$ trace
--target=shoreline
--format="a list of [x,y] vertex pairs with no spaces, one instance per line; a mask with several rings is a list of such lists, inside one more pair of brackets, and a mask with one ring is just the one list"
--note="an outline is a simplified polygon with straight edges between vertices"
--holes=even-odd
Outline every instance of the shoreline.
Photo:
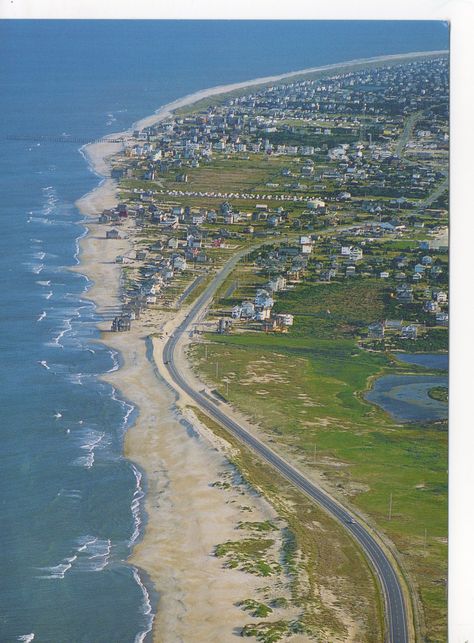
[[[223,569],[220,561],[211,555],[213,547],[220,542],[236,538],[235,526],[242,517],[230,500],[223,500],[222,491],[211,486],[212,482],[232,473],[234,469],[225,456],[229,448],[194,418],[177,411],[174,397],[163,378],[157,378],[150,354],[149,338],[166,324],[176,324],[165,313],[146,313],[127,334],[107,333],[109,322],[98,323],[102,342],[120,353],[122,363],[117,371],[101,376],[133,403],[137,416],[133,425],[126,427],[123,455],[140,468],[146,477],[145,511],[147,515],[145,527],[127,560],[128,565],[143,570],[154,586],[153,593],[161,595],[153,627],[153,641],[168,641],[171,633],[176,641],[199,640],[232,641],[235,637],[234,630],[246,619],[245,614],[235,605],[236,599],[254,596],[261,583],[258,578],[235,570]],[[99,185],[78,200],[76,206],[86,219],[82,222],[88,232],[79,241],[78,265],[72,269],[89,277],[93,286],[82,296],[95,302],[97,312],[120,306],[120,280],[121,266],[115,263],[115,255],[128,253],[133,246],[130,236],[131,222],[126,224],[127,238],[116,241],[105,241],[102,227],[94,220],[103,210],[117,205],[116,182],[110,176],[110,158],[122,150],[123,145],[106,139],[130,136],[132,131],[156,124],[171,116],[174,110],[191,105],[204,99],[242,89],[309,74],[369,64],[448,54],[442,51],[417,52],[354,60],[200,90],[164,105],[153,114],[138,120],[127,131],[110,134],[101,142],[87,144],[80,150],[94,173],[102,179]],[[251,489],[245,489],[246,504],[252,502],[253,520],[276,519],[274,510],[264,499],[252,497]],[[159,350],[158,342],[152,342],[152,354]],[[234,486],[229,493],[239,495],[243,493]],[[192,432],[186,424],[186,420],[192,424]]]
[[[340,69],[347,70],[353,67],[388,62],[392,62],[443,55],[449,55],[449,50],[432,50],[363,58],[287,72],[277,75],[255,78],[240,82],[214,86],[196,91],[174,100],[160,107],[152,114],[141,118],[133,122],[127,130],[108,134],[99,143],[89,143],[82,146],[79,151],[85,158],[93,172],[98,176],[102,176],[105,180],[90,192],[77,200],[76,206],[85,210],[90,207],[88,198],[102,188],[110,190],[110,168],[107,162],[107,158],[120,151],[122,143],[110,142],[119,137],[128,138],[134,130],[151,126],[164,120],[176,110],[182,107],[187,107],[204,99],[238,90],[316,73]],[[110,207],[105,204],[104,208]],[[97,199],[101,198],[96,194]]]
[[401,61],[412,58],[420,58],[438,55],[449,55],[448,50],[432,50],[434,51],[412,52],[401,54],[394,54],[358,59],[303,69],[265,77],[260,77],[244,81],[211,87],[194,92],[160,107],[153,115],[140,119],[132,124],[131,130],[147,127],[163,120],[175,110],[192,104],[206,98],[235,91],[249,87],[257,86],[305,75],[340,69],[349,69],[355,66],[380,63]]

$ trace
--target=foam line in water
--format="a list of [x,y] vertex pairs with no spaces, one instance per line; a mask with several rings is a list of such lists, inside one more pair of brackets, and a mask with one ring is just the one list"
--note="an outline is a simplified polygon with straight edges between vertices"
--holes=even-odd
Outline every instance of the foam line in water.
[[124,430],[127,426],[129,417],[134,410],[135,406],[117,397],[117,391],[113,386],[111,398],[116,401],[121,405],[125,412],[124,417],[122,421],[121,428]]
[[72,568],[73,564],[77,559],[77,554],[73,555],[74,556],[63,558],[64,562],[58,564],[53,566],[40,568],[41,571],[49,572],[49,574],[45,576],[40,576],[37,578],[44,579],[64,579],[66,573]]
[[40,263],[41,264],[33,263],[26,263],[25,266],[26,267],[34,274],[40,274],[43,270],[44,268],[44,264]]
[[60,497],[69,498],[76,500],[80,500],[82,497],[82,491],[78,489],[61,489],[58,493],[59,498]]
[[27,223],[39,223],[47,225],[51,225],[52,221],[49,219],[45,217],[37,216],[29,216],[27,220]]
[[106,372],[108,373],[114,372],[119,369],[120,365],[118,358],[118,351],[112,350],[113,349],[109,350],[109,353],[112,359],[113,364],[111,368]]
[[37,321],[38,322],[42,321],[47,315],[48,314],[44,311],[42,311],[42,313],[38,316]]
[[93,466],[95,459],[95,449],[100,446],[103,447],[109,442],[108,437],[105,432],[101,432],[90,428],[83,428],[78,431],[78,437],[81,443],[79,447],[82,450],[87,452],[86,455],[80,456],[73,461],[73,464],[77,466],[82,466],[89,469]]
[[137,568],[132,567],[133,576],[139,587],[142,593],[143,599],[142,598],[141,610],[144,617],[146,625],[144,630],[140,632],[135,636],[134,643],[143,643],[148,634],[151,632],[155,616],[153,612],[149,594],[139,575]]
[[72,318],[69,318],[64,320],[63,324],[63,328],[56,337],[53,337],[51,344],[58,347],[63,348],[64,348],[64,346],[61,342],[60,340],[64,337],[64,335],[72,330]]
[[76,550],[79,555],[79,559],[75,567],[75,571],[80,572],[98,572],[103,571],[109,562],[112,550],[112,543],[110,539],[101,539],[97,537],[89,536],[84,536],[77,540],[78,546]]
[[129,546],[132,547],[135,543],[140,535],[140,528],[142,523],[140,513],[141,515],[141,502],[145,494],[141,485],[142,475],[133,463],[131,465],[135,478],[136,484],[131,505],[131,511],[134,525],[133,532],[129,541]]
[[80,262],[79,256],[80,252],[80,242],[89,232],[89,228],[85,225],[82,233],[76,237],[75,242],[75,251],[73,257],[77,264],[81,263]]
[[[69,571],[76,573],[98,572],[103,571],[109,562],[112,550],[112,543],[110,539],[100,538],[93,536],[88,535],[77,538],[73,546],[73,554],[64,558],[60,564],[38,569],[49,574],[39,576],[36,578],[48,580],[62,580]],[[78,492],[78,490],[70,490],[70,492]]]

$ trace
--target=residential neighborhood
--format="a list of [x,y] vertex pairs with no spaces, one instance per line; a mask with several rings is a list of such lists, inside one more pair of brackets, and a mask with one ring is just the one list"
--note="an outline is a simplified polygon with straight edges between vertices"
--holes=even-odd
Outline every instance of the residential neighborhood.
[[[432,329],[448,327],[447,218],[446,201],[448,138],[446,59],[442,57],[347,72],[320,79],[303,79],[253,90],[190,113],[177,113],[157,125],[135,131],[113,163],[112,175],[119,183],[121,201],[114,210],[105,210],[100,217],[107,239],[119,239],[130,224],[138,228],[136,256],[116,257],[124,266],[126,300],[136,306],[174,306],[183,303],[182,290],[189,296],[236,246],[275,239],[254,257],[254,268],[268,277],[266,283],[258,279],[253,292],[238,300],[239,288],[235,289],[227,310],[219,308],[219,314],[233,320],[232,333],[244,328],[269,332],[288,331],[299,318],[290,311],[273,310],[280,291],[297,287],[308,279],[327,284],[363,280],[369,290],[376,281],[382,282],[387,313],[398,312],[405,325],[395,334],[386,332],[385,319],[374,319],[356,328],[361,345],[382,348],[430,337]],[[281,313],[291,316],[291,323],[282,323]]]

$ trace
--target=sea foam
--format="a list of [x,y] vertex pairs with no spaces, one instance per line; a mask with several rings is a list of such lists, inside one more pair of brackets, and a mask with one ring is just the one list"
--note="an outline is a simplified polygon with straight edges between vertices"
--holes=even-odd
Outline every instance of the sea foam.
[[132,547],[135,543],[140,535],[141,519],[140,512],[141,514],[141,502],[145,494],[141,485],[142,474],[132,462],[131,466],[135,477],[136,485],[131,505],[131,509],[134,527],[133,532],[129,541],[129,546]]
[[154,620],[154,616],[149,594],[139,575],[137,568],[133,567],[132,566],[133,576],[138,585],[141,590],[143,598],[141,608],[142,613],[146,621],[146,625],[144,630],[140,632],[135,636],[134,643],[143,643],[149,632],[151,632]]
[[73,464],[77,466],[82,466],[89,469],[93,466],[95,459],[95,449],[104,441],[104,445],[107,440],[103,439],[106,438],[106,433],[95,430],[90,428],[78,430],[78,438],[81,443],[79,448],[84,451],[87,451],[85,455],[80,456],[73,461]]
[[46,567],[37,568],[41,571],[47,573],[36,577],[47,580],[62,580],[68,572],[78,573],[97,572],[103,571],[109,562],[112,550],[112,544],[110,539],[95,537],[97,536],[85,535],[76,539],[73,546],[73,551],[71,555],[64,558],[59,564]]

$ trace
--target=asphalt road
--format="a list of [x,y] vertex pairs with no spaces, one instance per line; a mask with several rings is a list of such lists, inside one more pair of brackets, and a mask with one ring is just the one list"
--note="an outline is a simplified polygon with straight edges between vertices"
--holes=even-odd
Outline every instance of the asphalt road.
[[354,517],[327,493],[314,484],[295,468],[226,414],[217,401],[215,403],[207,396],[193,388],[185,379],[176,365],[174,358],[176,346],[182,334],[191,330],[192,323],[198,319],[207,307],[216,291],[241,258],[249,252],[248,249],[237,254],[228,262],[198,299],[182,322],[171,335],[165,345],[163,355],[163,361],[174,383],[191,398],[208,414],[239,440],[251,449],[318,505],[322,507],[345,527],[360,545],[370,561],[379,580],[384,594],[386,624],[385,643],[408,643],[409,639],[405,603],[399,580],[391,562],[381,547],[365,526]]

